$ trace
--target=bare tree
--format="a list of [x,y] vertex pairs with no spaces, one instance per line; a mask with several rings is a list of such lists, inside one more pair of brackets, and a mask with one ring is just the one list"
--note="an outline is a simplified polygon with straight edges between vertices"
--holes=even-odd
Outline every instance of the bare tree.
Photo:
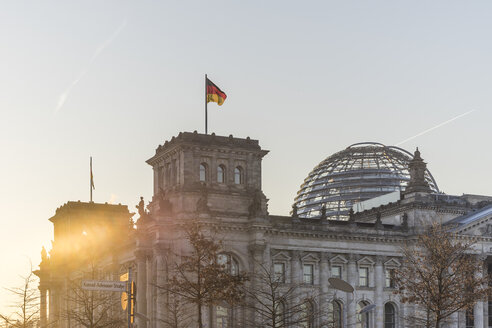
[[275,273],[272,264],[257,264],[258,270],[254,273],[250,274],[251,283],[244,287],[244,294],[246,295],[245,308],[251,310],[252,314],[246,318],[247,326],[252,327],[279,328],[290,327],[293,325],[297,325],[301,327],[313,327],[315,322],[321,323],[322,317],[321,312],[316,305],[320,295],[314,290],[308,288],[304,289],[302,284],[294,283],[285,284],[285,277],[281,274]]
[[80,286],[80,279],[70,283],[71,286],[66,299],[68,305],[66,313],[61,316],[70,321],[87,328],[114,328],[123,326],[126,321],[122,311],[117,311],[120,301],[119,297],[114,292],[94,291],[83,290]]
[[104,280],[99,269],[96,264],[98,261],[96,251],[93,250],[87,254],[86,262],[87,270],[81,269],[72,276],[67,282],[67,287],[65,301],[67,305],[66,310],[61,312],[60,317],[72,323],[88,328],[114,328],[123,326],[126,321],[126,313],[121,308],[121,298],[120,293],[115,292],[86,290],[82,288],[82,280],[86,279],[91,280]]
[[233,274],[228,270],[227,265],[219,262],[219,256],[222,251],[221,243],[206,236],[202,231],[201,225],[195,221],[191,221],[184,226],[185,230],[185,237],[191,247],[191,252],[187,255],[178,255],[173,271],[166,285],[156,286],[176,297],[185,304],[195,306],[197,324],[199,328],[203,328],[203,324],[202,311],[204,306],[217,305],[223,302],[233,305],[242,300],[242,286],[246,278],[243,274]]
[[164,327],[171,328],[187,328],[191,327],[193,322],[191,313],[192,311],[189,304],[184,303],[180,296],[170,293],[166,303],[165,307],[167,311],[167,316],[160,320],[164,325]]
[[400,295],[402,302],[414,303],[421,308],[417,311],[422,313],[412,318],[426,327],[438,327],[455,312],[467,309],[472,309],[476,302],[486,297],[490,290],[488,275],[481,276],[483,265],[471,254],[474,241],[464,240],[441,225],[435,224],[424,233],[418,236],[417,243],[403,248],[404,262],[401,268],[396,270],[394,278],[398,289],[396,293]]
[[31,328],[36,327],[39,321],[39,291],[36,287],[35,284],[37,280],[32,272],[32,266],[28,275],[22,277],[23,283],[19,287],[7,288],[8,290],[16,300],[11,306],[15,310],[8,316],[0,315],[0,319],[3,323],[5,327],[14,328]]

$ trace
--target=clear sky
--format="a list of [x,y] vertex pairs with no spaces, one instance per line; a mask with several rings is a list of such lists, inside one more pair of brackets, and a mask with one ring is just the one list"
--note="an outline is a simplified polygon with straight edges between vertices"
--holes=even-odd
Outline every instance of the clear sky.
[[[27,1],[4,1],[0,13],[0,156],[1,254],[0,287],[10,287],[19,284],[18,276],[27,272],[30,258],[35,268],[39,262],[41,245],[49,249],[53,231],[49,219],[58,207],[70,200],[88,201],[89,195],[89,155],[94,157],[95,201],[128,204],[133,212],[140,196],[150,199],[152,188],[152,171],[144,161],[152,156],[156,147],[181,131],[204,131],[204,73],[229,95],[223,107],[209,104],[209,132],[258,139],[263,148],[270,150],[263,163],[263,185],[272,214],[287,214],[300,184],[314,166],[329,155],[357,142],[375,141],[393,145],[462,114],[470,113],[400,145],[409,150],[419,147],[441,190],[450,194],[474,193],[492,195],[491,143],[492,99],[492,1],[254,1]],[[0,312],[6,312],[7,294],[0,289]]]

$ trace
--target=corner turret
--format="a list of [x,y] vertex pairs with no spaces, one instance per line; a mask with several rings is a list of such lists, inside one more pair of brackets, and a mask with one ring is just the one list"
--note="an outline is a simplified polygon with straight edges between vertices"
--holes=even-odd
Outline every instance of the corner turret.
[[410,180],[405,190],[404,194],[416,192],[430,193],[431,189],[425,177],[426,167],[427,164],[424,162],[420,155],[420,152],[417,147],[416,151],[414,152],[414,156],[412,160],[408,164],[410,176]]

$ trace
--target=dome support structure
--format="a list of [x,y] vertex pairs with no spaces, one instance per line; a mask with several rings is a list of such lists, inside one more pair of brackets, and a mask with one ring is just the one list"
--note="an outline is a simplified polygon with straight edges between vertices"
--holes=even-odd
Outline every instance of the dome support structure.
[[[404,192],[411,181],[409,166],[414,156],[409,152],[401,148],[373,142],[365,142],[351,145],[345,149],[328,157],[316,166],[309,174],[301,186],[294,203],[297,209],[297,215],[301,218],[322,218],[344,220],[348,220],[350,211],[354,204],[396,191]],[[439,192],[437,184],[429,170],[424,167],[423,178],[428,186],[430,192]]]

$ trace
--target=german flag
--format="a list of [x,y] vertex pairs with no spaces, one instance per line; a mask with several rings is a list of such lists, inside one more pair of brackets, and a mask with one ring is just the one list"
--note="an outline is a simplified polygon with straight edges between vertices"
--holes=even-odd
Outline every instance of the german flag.
[[218,87],[211,81],[207,78],[206,79],[206,97],[207,103],[210,102],[215,102],[220,106],[222,105],[227,97],[227,95]]

